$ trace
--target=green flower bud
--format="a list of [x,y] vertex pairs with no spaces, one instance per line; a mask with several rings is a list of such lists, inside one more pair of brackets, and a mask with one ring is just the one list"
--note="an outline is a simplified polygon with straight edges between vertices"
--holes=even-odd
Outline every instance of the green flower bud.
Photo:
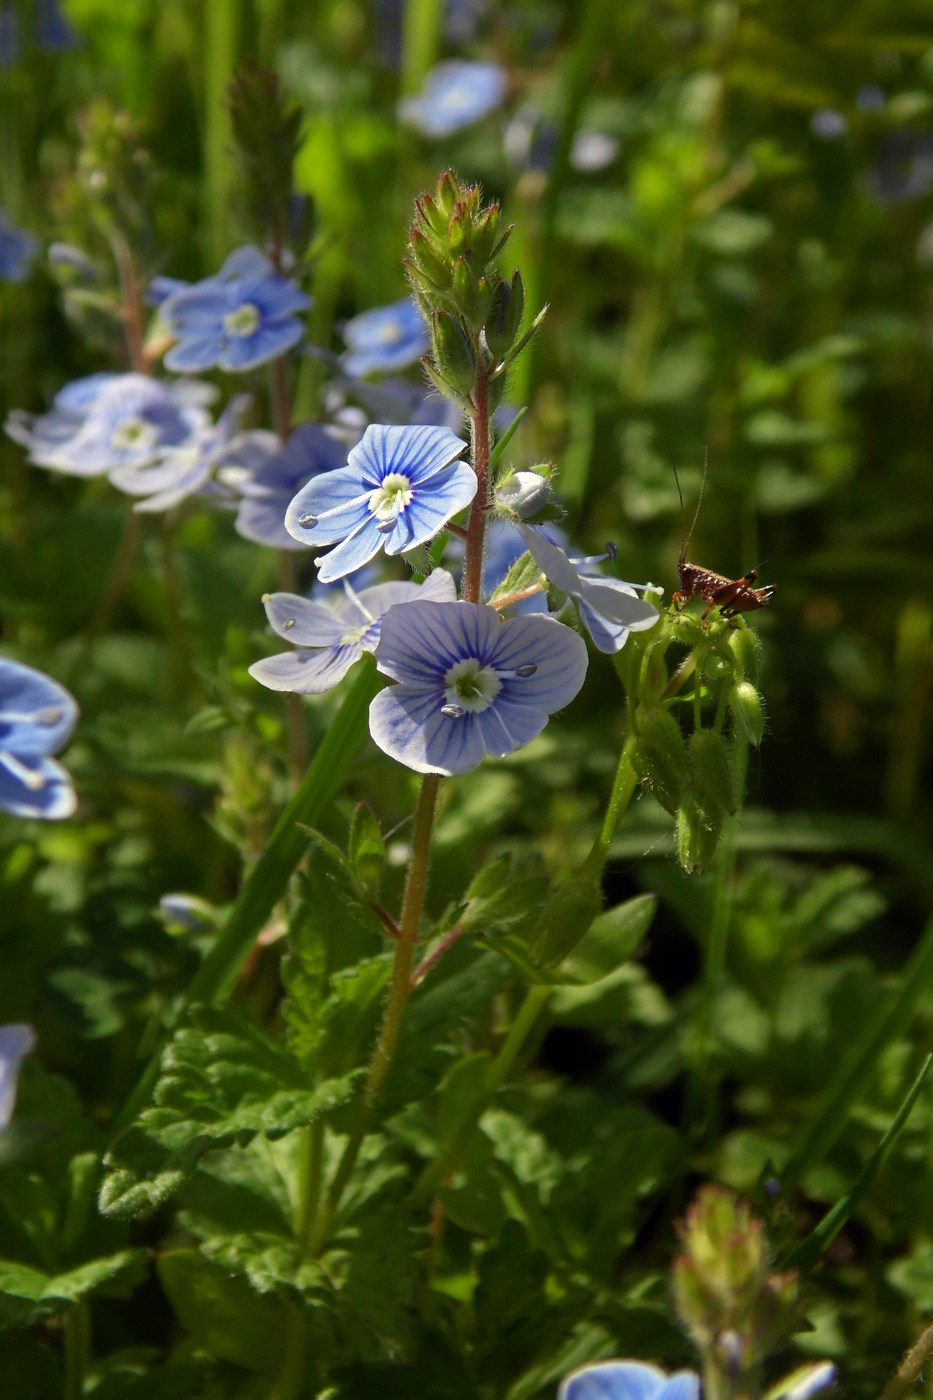
[[632,756],[633,765],[642,784],[669,813],[674,814],[678,810],[692,775],[691,765],[683,735],[677,723],[666,709],[656,705],[640,708],[636,718],[636,739]]
[[417,274],[428,290],[434,289],[445,291],[451,286],[451,271],[448,264],[419,229],[412,230],[409,247],[410,257],[405,261],[409,271]]
[[433,311],[431,318],[432,346],[436,367],[445,380],[465,396],[473,389],[476,376],[476,360],[469,336],[459,317],[450,315],[443,311]]
[[755,683],[758,678],[760,667],[760,645],[757,634],[753,629],[746,626],[732,628],[729,639],[729,646],[736,659],[736,668],[740,678]]
[[452,170],[448,169],[441,174],[436,187],[435,200],[438,209],[443,218],[445,232],[456,205],[460,202],[462,193],[460,184]]
[[738,682],[731,689],[728,702],[736,724],[744,734],[750,744],[756,747],[760,744],[763,736],[764,718],[762,700],[754,685],[747,680]]
[[500,236],[499,229],[501,211],[498,204],[493,203],[483,210],[474,227],[472,243],[473,252],[477,259],[484,267],[501,248],[510,231],[506,229],[504,237]]
[[719,732],[699,728],[690,737],[689,748],[694,770],[694,796],[698,806],[707,810],[730,814],[735,812],[737,805],[734,778],[727,742]]
[[499,281],[493,293],[491,309],[485,324],[486,339],[490,351],[497,360],[507,353],[519,334],[524,312],[524,288],[520,273],[516,270],[510,283]]

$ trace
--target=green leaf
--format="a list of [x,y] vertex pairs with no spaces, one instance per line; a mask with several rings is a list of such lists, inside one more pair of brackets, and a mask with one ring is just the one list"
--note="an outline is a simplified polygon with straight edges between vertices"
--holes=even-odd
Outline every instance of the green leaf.
[[811,1167],[822,1160],[844,1130],[852,1108],[876,1074],[882,1051],[895,1037],[906,1033],[919,999],[929,987],[933,969],[933,921],[929,922],[919,944],[905,968],[899,987],[882,998],[874,1016],[870,1017],[828,1085],[808,1128],[804,1133],[784,1174],[785,1186],[798,1182]]
[[154,1210],[181,1186],[205,1153],[233,1142],[245,1143],[259,1133],[275,1138],[308,1124],[351,1096],[358,1074],[326,1081],[316,1088],[308,1087],[297,1060],[231,1011],[203,1008],[192,1014],[189,1024],[178,1031],[166,1050],[153,1106],[116,1140],[104,1161],[108,1172],[100,1191],[100,1208],[105,1214],[134,1215]]
[[32,1326],[46,1318],[61,1315],[81,1299],[103,1288],[115,1290],[131,1288],[141,1282],[147,1270],[149,1255],[146,1249],[128,1249],[106,1257],[93,1260],[62,1274],[53,1275],[14,1261],[0,1260],[0,1318],[19,1326]]
[[653,920],[657,907],[657,896],[650,893],[636,896],[598,915],[567,960],[562,970],[571,982],[582,985],[596,983],[613,973],[631,957],[644,939]]
[[179,1320],[199,1345],[214,1356],[250,1370],[269,1375],[278,1374],[286,1341],[286,1315],[281,1306],[258,1296],[244,1279],[230,1275],[225,1267],[206,1258],[199,1250],[189,1248],[163,1252],[156,1263],[161,1284]]
[[353,815],[348,844],[348,858],[359,888],[369,898],[377,898],[385,859],[385,850],[379,823],[370,808],[362,802],[356,808]]
[[902,1130],[919,1095],[933,1060],[933,1055],[929,1055],[925,1061],[920,1073],[905,1098],[886,1133],[856,1178],[852,1186],[803,1241],[787,1255],[783,1262],[786,1266],[798,1269],[804,1274],[810,1271],[848,1220],[868,1191]]
[[[293,799],[283,812],[264,851],[247,878],[210,953],[191,982],[176,1017],[197,1001],[210,1001],[226,995],[294,871],[307,851],[307,838],[298,823],[314,823],[326,811],[347,774],[354,755],[366,731],[369,704],[380,685],[374,666],[365,661],[322,741]],[[126,1126],[148,1100],[159,1069],[161,1051],[156,1051],[116,1120],[114,1132]]]

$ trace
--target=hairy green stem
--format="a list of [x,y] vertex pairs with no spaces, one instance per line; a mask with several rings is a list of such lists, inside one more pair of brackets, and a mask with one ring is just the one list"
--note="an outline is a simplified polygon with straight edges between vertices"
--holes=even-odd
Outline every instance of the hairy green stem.
[[599,833],[580,871],[581,876],[589,876],[597,880],[606,861],[612,838],[633,796],[637,783],[637,776],[632,763],[632,755],[635,745],[634,737],[629,735],[622,747],[609,799]]
[[917,1341],[905,1354],[895,1374],[888,1383],[881,1395],[879,1400],[901,1400],[919,1377],[925,1365],[933,1356],[933,1322],[920,1335]]
[[64,1319],[64,1355],[65,1369],[63,1393],[65,1400],[79,1400],[83,1393],[85,1376],[90,1358],[90,1318],[86,1301],[82,1300],[73,1304],[66,1313]]
[[466,549],[463,590],[463,601],[477,603],[481,600],[483,556],[487,509],[490,487],[490,455],[491,451],[489,405],[489,388],[486,368],[481,363],[477,370],[473,394],[474,411],[471,416],[471,463],[477,478],[477,489],[471,513]]
[[430,844],[440,779],[435,773],[424,776],[415,815],[412,848],[388,994],[382,1022],[354,1123],[326,1198],[311,1225],[307,1241],[308,1253],[317,1254],[323,1246],[344,1191],[349,1181],[388,1073],[399,1038],[405,1009],[411,989],[411,974],[429,872]]

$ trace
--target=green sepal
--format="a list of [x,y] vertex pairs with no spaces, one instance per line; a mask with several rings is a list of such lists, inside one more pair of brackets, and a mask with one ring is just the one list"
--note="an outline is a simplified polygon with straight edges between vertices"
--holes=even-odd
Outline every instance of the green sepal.
[[758,691],[750,681],[744,680],[735,684],[730,690],[728,702],[736,724],[752,746],[758,747],[762,740],[764,728],[764,715],[762,701]]
[[472,390],[476,377],[476,358],[470,338],[459,317],[440,310],[431,312],[432,347],[436,369],[448,383],[465,396]]
[[470,399],[465,395],[454,385],[433,365],[428,357],[423,357],[420,363],[425,373],[435,387],[446,398],[467,414],[473,412],[473,405]]
[[524,552],[511,566],[490,597],[489,601],[494,602],[530,588],[542,580],[543,576],[540,568],[530,552]]
[[632,751],[632,764],[643,786],[672,815],[677,812],[692,777],[692,767],[687,747],[680,727],[668,711],[659,705],[642,706],[637,712],[635,740]]
[[520,272],[516,270],[510,283],[502,280],[497,283],[493,292],[492,305],[485,324],[486,341],[492,355],[499,361],[509,350],[519,334],[524,314],[524,288]]
[[690,736],[689,750],[694,770],[693,778],[694,790],[693,794],[700,807],[733,815],[737,807],[735,785],[728,744],[725,738],[714,730],[698,729]]
[[677,811],[676,830],[676,843],[679,862],[687,873],[702,873],[712,862],[721,834],[725,814],[722,810],[712,811],[701,807],[689,794]]
[[757,633],[746,624],[732,626],[728,642],[729,647],[735,658],[736,666],[740,679],[756,683],[758,679],[760,667],[760,644]]

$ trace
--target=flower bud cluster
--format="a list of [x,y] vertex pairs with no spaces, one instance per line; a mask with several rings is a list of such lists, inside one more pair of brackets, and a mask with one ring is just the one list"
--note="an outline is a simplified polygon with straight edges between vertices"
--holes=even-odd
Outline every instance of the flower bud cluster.
[[[702,871],[712,862],[727,816],[734,814],[741,800],[746,745],[759,745],[765,728],[762,701],[757,689],[758,639],[742,620],[713,618],[705,622],[690,614],[671,610],[662,626],[640,641],[640,655],[629,659],[629,689],[633,699],[633,739],[630,756],[641,785],[675,818],[678,858],[687,872]],[[687,734],[675,717],[684,711],[682,688],[693,680],[693,732]],[[669,647],[679,644],[690,648],[672,675],[666,657]]]
[[540,315],[525,335],[520,334],[525,310],[524,288],[519,271],[506,281],[495,262],[510,236],[511,226],[502,226],[499,206],[495,202],[483,207],[481,187],[461,184],[450,169],[440,176],[434,194],[423,194],[417,199],[405,263],[413,295],[431,331],[432,353],[422,364],[439,391],[469,412],[478,379],[488,385],[491,407],[496,407],[504,390],[504,372],[537,327]]
[[762,1361],[780,1346],[795,1324],[798,1286],[795,1272],[773,1273],[763,1224],[746,1207],[721,1188],[703,1187],[680,1230],[684,1249],[674,1264],[673,1279],[676,1306],[686,1327],[704,1357],[705,1391],[713,1395],[740,1395],[752,1388]]

